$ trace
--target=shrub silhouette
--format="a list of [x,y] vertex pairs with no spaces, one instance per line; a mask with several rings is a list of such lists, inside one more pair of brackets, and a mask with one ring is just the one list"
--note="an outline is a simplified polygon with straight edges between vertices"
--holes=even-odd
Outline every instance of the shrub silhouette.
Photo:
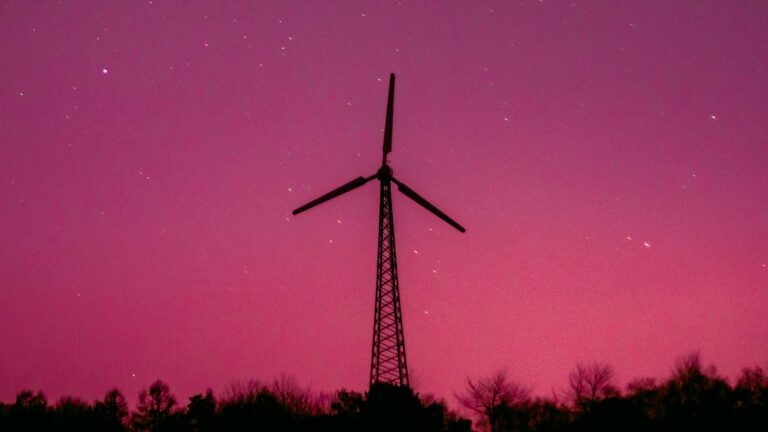
[[215,430],[216,408],[216,401],[212,390],[208,389],[205,394],[198,394],[190,397],[186,413],[189,426],[189,431],[194,432],[206,432]]

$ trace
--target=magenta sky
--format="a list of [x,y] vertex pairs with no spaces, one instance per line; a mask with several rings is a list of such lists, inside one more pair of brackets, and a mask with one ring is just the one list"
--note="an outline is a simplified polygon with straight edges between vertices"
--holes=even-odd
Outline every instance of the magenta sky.
[[221,392],[232,380],[291,374],[318,391],[367,386],[374,299],[378,192],[375,183],[294,218],[290,210],[359,175],[371,175],[379,165],[388,73],[398,74],[392,165],[396,175],[469,229],[464,236],[398,193],[394,206],[408,360],[418,391],[451,398],[466,376],[477,377],[501,367],[542,395],[562,386],[575,362],[597,360],[613,364],[622,383],[639,376],[664,377],[677,356],[695,349],[731,378],[741,367],[768,363],[768,25],[768,3],[756,1],[562,2],[224,2],[226,6],[155,0],[131,2],[4,2],[0,7],[0,382],[0,400],[9,400],[24,387],[42,388],[52,399],[66,393],[94,399],[116,384],[134,400],[139,389],[160,377],[182,398],[210,387]]

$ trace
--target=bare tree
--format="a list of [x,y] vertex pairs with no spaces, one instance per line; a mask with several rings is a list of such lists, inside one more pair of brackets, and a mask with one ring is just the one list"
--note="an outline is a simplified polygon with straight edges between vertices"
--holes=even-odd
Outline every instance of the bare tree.
[[694,380],[700,380],[708,376],[713,377],[717,377],[717,370],[715,366],[711,365],[705,368],[701,359],[701,355],[698,351],[694,351],[677,358],[672,369],[672,380],[679,383]]
[[762,393],[768,394],[765,390],[768,390],[768,376],[760,366],[756,366],[753,368],[745,368],[743,369],[735,387],[738,391],[743,392],[753,398],[757,399]]
[[467,384],[466,393],[462,395],[455,395],[458,401],[465,407],[476,414],[486,424],[490,431],[494,432],[501,431],[504,423],[502,418],[514,407],[530,400],[530,390],[518,383],[509,380],[505,370],[501,370],[489,376],[474,381],[467,377]]
[[258,379],[252,379],[247,381],[233,381],[225,390],[221,398],[221,402],[224,404],[237,404],[252,403],[257,400],[259,394],[268,391],[267,386]]
[[275,379],[270,389],[278,401],[292,413],[300,415],[317,415],[323,413],[326,403],[317,396],[309,389],[300,387],[295,377],[291,375],[281,374],[280,377]]
[[589,410],[598,402],[609,397],[618,396],[618,390],[614,383],[615,379],[615,375],[613,369],[610,365],[595,362],[588,364],[579,363],[569,374],[569,386],[568,393],[569,397],[573,402],[575,407],[583,411]]

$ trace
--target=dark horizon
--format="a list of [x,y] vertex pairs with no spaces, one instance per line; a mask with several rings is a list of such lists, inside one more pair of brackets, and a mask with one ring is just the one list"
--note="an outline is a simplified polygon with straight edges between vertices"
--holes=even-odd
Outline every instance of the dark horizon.
[[[509,365],[503,365],[499,368],[480,376],[465,376],[463,386],[452,391],[448,396],[435,395],[420,388],[418,377],[412,385],[407,385],[416,393],[446,401],[452,408],[456,408],[456,395],[466,389],[466,379],[477,380],[493,376],[498,373],[503,373],[508,380],[526,389],[531,398],[551,399],[554,394],[560,397],[568,393],[568,379],[571,374],[582,366],[602,365],[611,369],[610,384],[620,394],[624,394],[633,384],[651,381],[657,384],[674,378],[683,364],[690,363],[696,365],[704,374],[723,381],[731,385],[736,385],[746,371],[768,371],[760,364],[743,365],[736,377],[724,376],[716,365],[704,359],[699,351],[691,351],[678,356],[670,362],[668,373],[661,376],[635,376],[622,383],[617,378],[622,375],[611,364],[595,360],[588,362],[580,362],[574,365],[562,379],[562,386],[536,390],[521,374]],[[233,379],[223,388],[216,389],[208,386],[188,395],[189,397],[211,390],[216,395],[229,392],[250,382],[256,382],[267,386],[282,380],[290,380],[299,390],[318,395],[335,393],[342,390],[364,393],[368,388],[364,389],[340,387],[329,391],[313,388],[303,383],[300,377],[285,373],[281,373],[273,377],[263,377],[257,376],[241,379]],[[43,388],[25,386],[17,389],[14,397],[4,400],[0,399],[0,403],[12,404],[20,392],[28,392],[47,394]],[[88,401],[78,394],[66,393],[54,397],[50,402],[63,398],[72,397]],[[112,389],[120,390],[118,386],[107,386],[102,393]],[[133,407],[135,401],[127,396],[128,406]],[[156,377],[150,382],[159,381],[167,383],[162,377]],[[149,386],[150,381],[141,386],[142,391]],[[569,401],[556,398],[558,402],[569,403]]]
[[10,431],[37,430],[53,427],[58,430],[99,431],[203,432],[268,428],[284,430],[391,430],[428,432],[489,431],[554,431],[609,430],[641,431],[677,430],[703,427],[737,431],[756,431],[768,428],[768,376],[761,367],[745,368],[737,381],[732,383],[720,376],[714,366],[704,364],[699,353],[690,353],[677,359],[665,379],[644,377],[635,379],[623,390],[617,386],[615,371],[610,365],[596,362],[576,365],[569,374],[566,386],[548,397],[535,397],[524,383],[511,377],[506,369],[481,377],[467,377],[465,387],[455,393],[453,402],[419,393],[407,387],[375,382],[365,393],[340,389],[330,394],[317,393],[303,386],[293,377],[283,375],[270,381],[253,380],[231,384],[225,391],[216,394],[211,389],[179,399],[165,382],[157,380],[142,389],[134,406],[117,387],[106,391],[104,397],[91,403],[75,396],[66,396],[49,402],[42,391],[20,391],[13,403],[0,403],[0,428]]

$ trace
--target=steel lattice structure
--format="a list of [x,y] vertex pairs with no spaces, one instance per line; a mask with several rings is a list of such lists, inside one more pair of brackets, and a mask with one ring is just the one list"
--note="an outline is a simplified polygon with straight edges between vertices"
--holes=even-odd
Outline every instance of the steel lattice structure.
[[385,173],[380,174],[381,185],[380,200],[376,291],[370,377],[370,385],[380,382],[401,385],[409,385],[400,301],[396,254],[391,195],[391,171],[386,167]]
[[398,190],[461,232],[465,232],[464,228],[410,188],[392,176],[392,170],[388,165],[387,156],[392,149],[393,110],[395,77],[392,73],[390,77],[382,162],[381,168],[374,174],[368,177],[359,177],[293,211],[295,215],[359,187],[376,178],[381,184],[378,241],[377,272],[371,367],[369,384],[385,383],[408,387],[409,382],[406,358],[398,279],[392,206],[391,187],[393,183],[398,186]]

